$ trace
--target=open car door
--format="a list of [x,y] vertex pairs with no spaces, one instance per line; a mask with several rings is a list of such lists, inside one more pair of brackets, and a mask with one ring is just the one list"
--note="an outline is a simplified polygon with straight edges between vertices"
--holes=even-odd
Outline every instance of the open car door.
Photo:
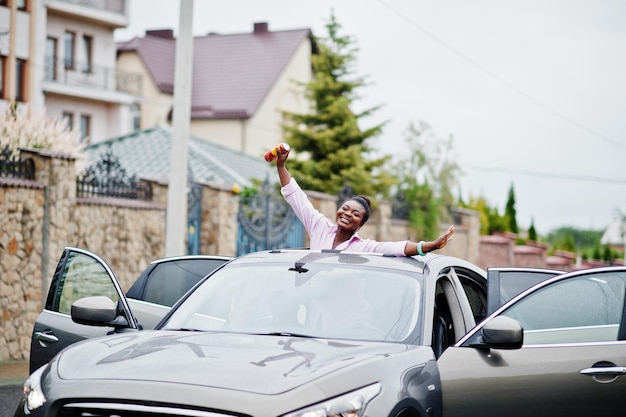
[[623,395],[626,389],[626,267],[608,267],[571,272],[546,280],[515,297],[481,322],[454,345],[445,350],[438,361],[442,384],[443,402],[443,414],[458,417],[488,417],[557,416],[580,417],[593,415],[604,416],[624,416]]
[[[66,346],[87,338],[107,335],[112,332],[128,329],[137,331],[139,327],[135,318],[132,314],[123,291],[117,279],[106,262],[95,254],[78,248],[66,247],[60,259],[51,282],[44,308],[36,320],[33,330],[31,341],[30,362],[30,373],[49,361]],[[105,326],[96,326],[80,324],[73,321],[71,316],[72,304],[80,298],[102,296],[109,298],[117,306],[115,319]]]

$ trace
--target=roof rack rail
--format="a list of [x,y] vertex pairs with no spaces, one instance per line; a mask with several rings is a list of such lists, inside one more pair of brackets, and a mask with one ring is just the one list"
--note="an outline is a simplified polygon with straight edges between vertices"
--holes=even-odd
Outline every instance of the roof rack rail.
[[270,253],[293,253],[307,251],[305,252],[318,253],[332,253],[343,254],[366,255],[372,256],[391,257],[399,257],[392,254],[381,253],[375,252],[365,252],[349,251],[333,249],[321,249],[313,250],[306,248],[284,248],[282,249],[276,249],[270,250]]

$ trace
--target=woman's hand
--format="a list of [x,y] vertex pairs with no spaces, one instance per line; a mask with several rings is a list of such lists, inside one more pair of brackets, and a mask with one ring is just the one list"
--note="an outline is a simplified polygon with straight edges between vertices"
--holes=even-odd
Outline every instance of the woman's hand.
[[286,186],[290,182],[291,178],[290,174],[285,166],[285,163],[289,155],[290,150],[286,151],[288,152],[283,153],[279,152],[276,158],[276,165],[280,183],[282,187]]
[[[446,232],[441,235],[433,241],[425,241],[418,243],[412,242],[408,242],[405,248],[405,254],[408,256],[422,255],[435,250],[444,248],[448,243],[451,239],[455,231],[455,225],[450,225]],[[419,253],[420,243],[422,254]]]
[[276,158],[276,162],[277,166],[284,166],[285,162],[288,158],[290,151],[291,150],[287,150],[287,152],[281,153],[283,152],[278,152]]
[[[440,249],[444,248],[451,239],[455,231],[455,227],[454,225],[450,225],[446,232],[439,236],[436,240],[432,242],[434,248],[432,250]],[[426,244],[425,242],[424,247]]]

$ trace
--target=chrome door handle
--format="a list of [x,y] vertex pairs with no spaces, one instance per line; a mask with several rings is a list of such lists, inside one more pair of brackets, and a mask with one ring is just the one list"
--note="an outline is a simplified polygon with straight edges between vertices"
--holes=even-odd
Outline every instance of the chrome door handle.
[[582,375],[593,376],[618,376],[626,374],[626,367],[612,366],[614,367],[594,367],[582,369],[580,372]]
[[54,343],[58,342],[58,339],[54,334],[45,332],[35,332],[33,337],[41,343],[46,342],[50,343]]

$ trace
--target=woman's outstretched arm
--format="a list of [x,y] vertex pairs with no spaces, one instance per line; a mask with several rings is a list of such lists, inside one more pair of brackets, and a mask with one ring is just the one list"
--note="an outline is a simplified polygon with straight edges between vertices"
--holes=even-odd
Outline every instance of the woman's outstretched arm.
[[412,242],[408,242],[405,247],[405,254],[408,256],[423,255],[427,253],[435,250],[444,248],[447,244],[451,238],[454,233],[455,229],[454,225],[451,225],[446,232],[441,235],[433,241]]

